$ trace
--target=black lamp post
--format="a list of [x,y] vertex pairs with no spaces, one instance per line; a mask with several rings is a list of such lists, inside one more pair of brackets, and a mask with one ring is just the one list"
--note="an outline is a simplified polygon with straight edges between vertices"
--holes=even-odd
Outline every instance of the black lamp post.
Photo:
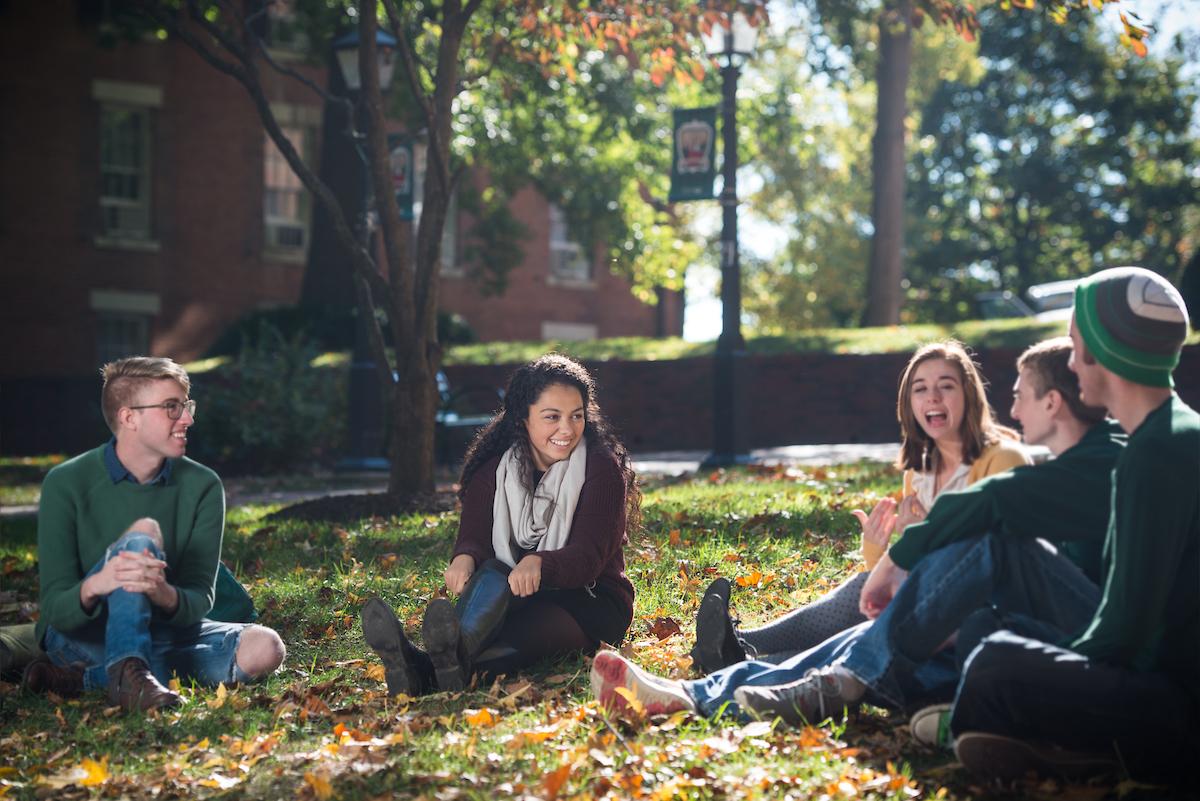
[[[348,451],[335,467],[340,470],[387,470],[390,464],[383,455],[384,427],[383,399],[377,370],[369,349],[368,320],[360,307],[356,323],[349,378],[347,431]],[[363,145],[364,135],[359,129],[358,99],[361,88],[361,77],[359,69],[359,35],[356,28],[334,40],[332,44],[353,109],[349,111],[346,134],[357,153],[361,167],[361,190],[357,225],[361,245],[369,250],[373,231],[371,210],[372,200],[368,160]],[[377,31],[376,42],[380,89],[386,93],[394,73],[395,38],[383,31]]]
[[717,341],[714,370],[714,451],[704,460],[703,467],[725,466],[747,461],[744,400],[745,342],[740,329],[741,303],[741,282],[737,224],[738,209],[737,174],[738,166],[736,108],[737,83],[741,67],[752,55],[759,30],[742,11],[725,12],[723,23],[716,26],[705,39],[706,52],[721,60],[722,91],[723,187],[720,197],[722,207],[721,272],[722,331]]

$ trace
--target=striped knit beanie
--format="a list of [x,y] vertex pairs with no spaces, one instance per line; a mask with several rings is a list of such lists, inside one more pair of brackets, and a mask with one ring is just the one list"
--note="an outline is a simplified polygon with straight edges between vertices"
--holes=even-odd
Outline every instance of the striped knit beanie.
[[1148,270],[1136,267],[1121,267],[1102,271],[1084,280],[1076,287],[1074,303],[1075,324],[1084,343],[1099,363],[1115,374],[1137,384],[1168,388],[1174,386],[1171,374],[1179,361],[1180,351],[1188,330],[1187,310],[1180,293],[1163,277]]

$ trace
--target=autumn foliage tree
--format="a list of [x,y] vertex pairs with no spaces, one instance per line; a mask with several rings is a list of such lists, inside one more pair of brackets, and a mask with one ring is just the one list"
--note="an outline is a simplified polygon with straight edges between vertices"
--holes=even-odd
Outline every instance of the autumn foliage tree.
[[[342,205],[281,129],[264,88],[264,73],[271,70],[303,81],[301,74],[271,58],[252,23],[265,12],[263,1],[143,0],[140,10],[242,86],[260,115],[265,130],[301,181],[326,212],[354,276],[360,313],[368,321],[370,349],[385,391],[389,422],[390,494],[401,500],[433,491],[434,420],[438,399],[435,380],[441,354],[436,328],[439,252],[450,199],[463,174],[462,140],[457,129],[463,96],[486,82],[503,93],[521,89],[509,77],[568,83],[578,78],[582,62],[610,59],[660,85],[670,80],[691,82],[705,73],[696,34],[719,19],[718,5],[678,1],[624,2],[605,0],[585,4],[523,0],[445,0],[441,2],[312,2],[304,5],[357,25],[360,41],[359,118],[366,120],[364,146],[382,239],[379,264],[373,247],[361,245]],[[378,81],[376,35],[381,26],[397,39],[398,77],[415,112],[413,121],[426,131],[424,196],[420,221],[415,228],[403,222],[392,189],[383,95]],[[393,351],[386,349],[382,325],[389,326]]]

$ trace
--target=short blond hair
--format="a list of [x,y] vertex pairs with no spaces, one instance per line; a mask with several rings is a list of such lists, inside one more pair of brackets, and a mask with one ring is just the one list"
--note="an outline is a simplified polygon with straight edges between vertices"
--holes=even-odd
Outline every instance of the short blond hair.
[[190,380],[185,369],[170,358],[137,356],[121,359],[104,365],[100,370],[103,380],[101,403],[104,420],[115,435],[118,428],[117,415],[120,409],[131,405],[144,386],[156,380],[171,379],[180,384],[186,393],[190,392]]
[[1017,361],[1017,370],[1028,370],[1033,381],[1035,396],[1040,399],[1052,390],[1057,391],[1073,416],[1089,426],[1101,422],[1106,417],[1106,410],[1102,407],[1091,406],[1083,403],[1077,375],[1069,368],[1068,364],[1072,349],[1072,342],[1069,337],[1063,336],[1050,339],[1031,346],[1021,354]]

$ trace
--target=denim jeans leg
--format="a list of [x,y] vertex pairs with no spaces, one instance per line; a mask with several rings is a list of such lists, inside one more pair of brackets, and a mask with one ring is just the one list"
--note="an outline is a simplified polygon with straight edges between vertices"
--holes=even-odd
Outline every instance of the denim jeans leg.
[[174,676],[195,681],[202,686],[215,686],[220,683],[249,683],[253,680],[237,665],[236,654],[242,634],[248,625],[239,623],[225,623],[205,619],[191,626],[175,627],[160,623],[153,626],[154,657],[151,668],[156,677],[165,684]]
[[[149,631],[149,602],[142,594],[132,594],[119,590],[98,601],[106,608],[101,616],[79,629],[68,632],[60,632],[52,627],[47,629],[44,642],[47,655],[56,664],[81,668],[84,672],[84,686],[86,690],[104,689],[107,685],[107,667],[114,663],[109,656],[117,652],[111,645],[116,642],[118,651],[142,658],[149,664],[152,652]],[[146,549],[161,559],[161,551],[150,536],[137,532],[128,532],[109,546],[104,556],[85,575],[85,579],[99,572],[113,555],[122,550],[140,551]],[[118,592],[134,598],[118,598],[118,606],[132,607],[135,618],[140,619],[143,614],[137,608],[144,603],[146,624],[139,631],[135,625],[113,626],[113,600]],[[130,609],[119,611],[117,618],[128,617]]]
[[803,677],[809,670],[830,664],[842,654],[868,622],[834,635],[821,644],[777,664],[754,660],[747,660],[715,672],[701,679],[683,682],[684,690],[696,701],[698,709],[705,716],[715,715],[724,707],[727,714],[741,715],[733,696],[734,691],[741,686],[773,686],[788,683]]
[[[106,655],[104,663],[106,670],[126,658],[134,657],[142,660],[147,666],[151,665],[153,654],[151,631],[152,604],[144,593],[129,592],[119,588],[112,591],[106,599],[107,617],[105,632]],[[162,552],[149,536],[135,532],[129,532],[111,545],[106,552],[105,561],[122,551],[140,552],[147,549],[153,557],[163,559]]]
[[1017,613],[1045,620],[1066,632],[1083,625],[1093,615],[1100,592],[1075,565],[1041,541],[989,534],[950,545],[924,557],[871,628],[849,650],[840,664],[866,684],[874,697],[902,709],[916,696],[931,690],[921,678],[921,665],[931,658],[972,612],[992,604],[1005,613]]

